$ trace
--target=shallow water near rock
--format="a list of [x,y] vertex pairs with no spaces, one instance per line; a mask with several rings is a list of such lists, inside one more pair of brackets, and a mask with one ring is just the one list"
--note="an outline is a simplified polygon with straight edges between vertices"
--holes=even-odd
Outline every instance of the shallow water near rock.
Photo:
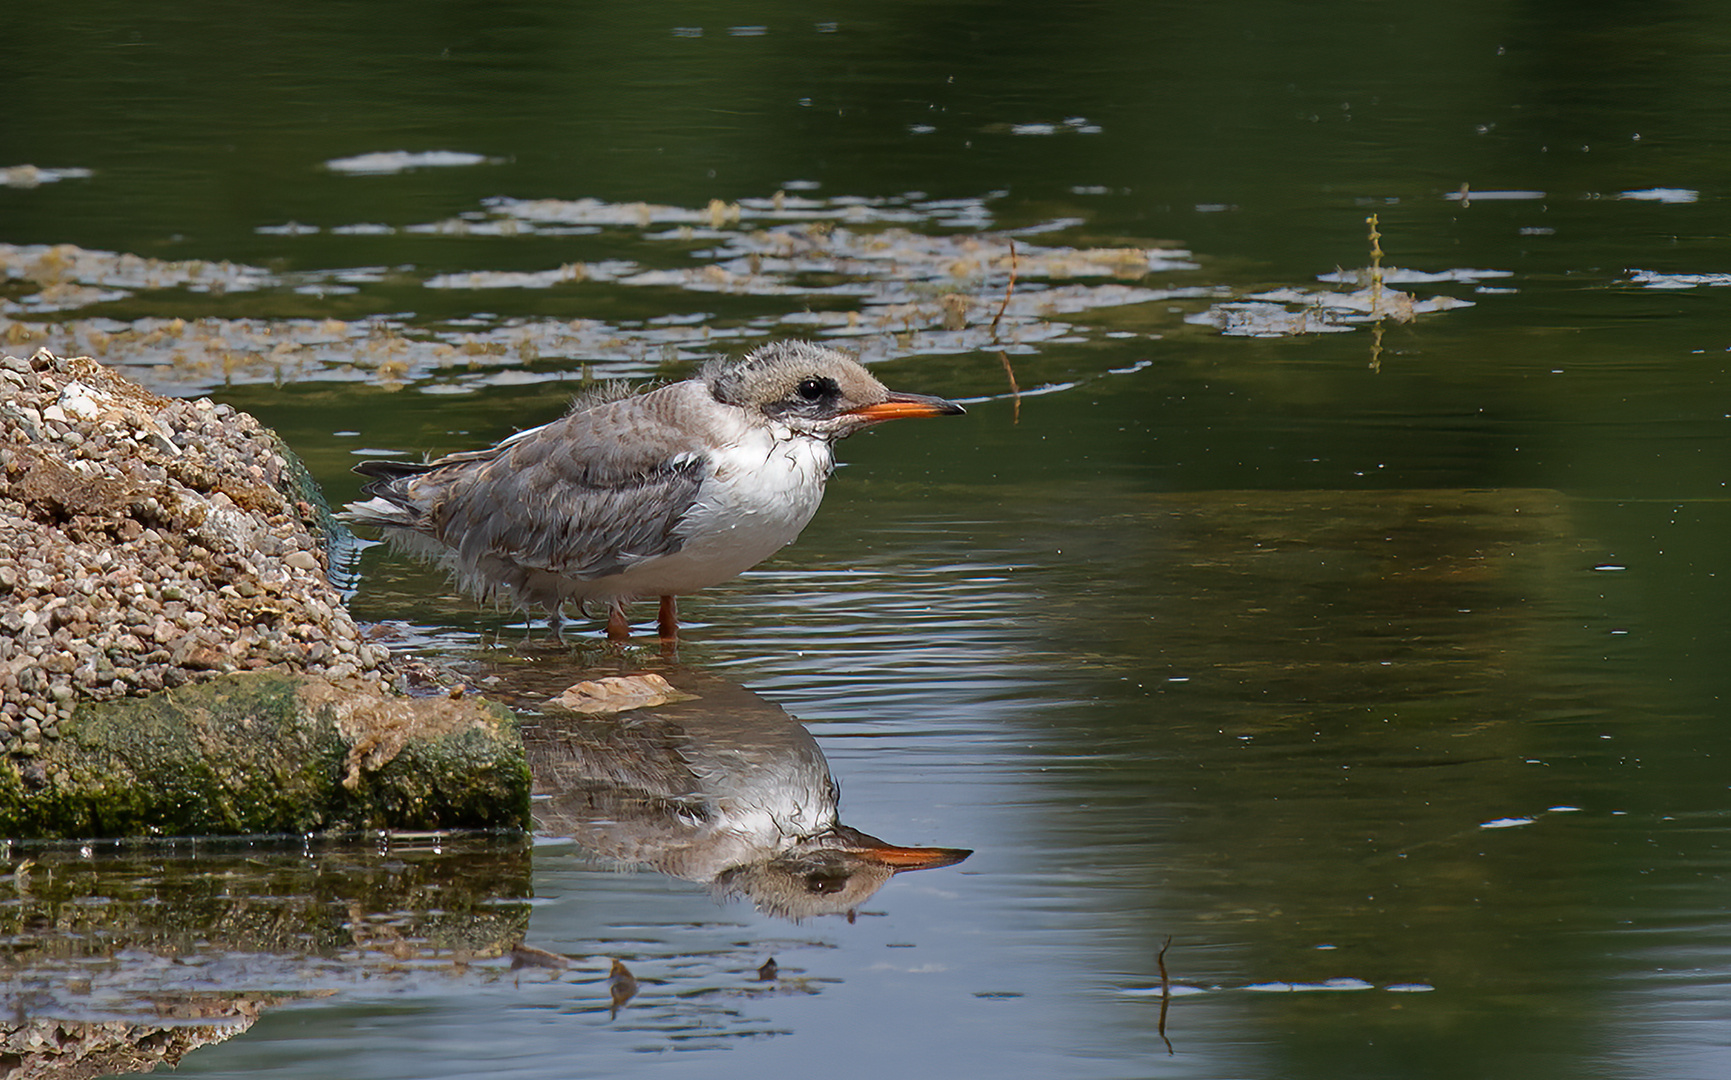
[[[891,387],[965,400],[967,416],[888,426],[845,442],[825,505],[797,544],[738,581],[687,600],[678,665],[741,688],[805,722],[840,786],[843,821],[893,843],[973,849],[964,863],[894,876],[853,914],[789,922],[686,878],[614,867],[566,838],[437,840],[444,893],[404,887],[433,873],[394,842],[244,850],[179,847],[172,866],[123,852],[10,850],[0,900],[13,958],[4,992],[21,1021],[186,1026],[164,997],[219,980],[246,1025],[179,1058],[184,1076],[413,1077],[951,1073],[1005,1077],[1709,1077],[1730,1074],[1726,738],[1727,376],[1723,14],[1705,10],[1302,9],[1101,2],[1067,8],[930,6],[591,12],[530,2],[433,19],[389,4],[344,16],[247,8],[255,27],[96,3],[22,24],[0,46],[16,71],[5,170],[37,186],[0,186],[0,344],[91,352],[165,393],[214,396],[276,426],[339,504],[358,491],[354,462],[470,449],[555,417],[587,377],[682,378],[702,356],[797,334],[856,349]],[[439,571],[369,548],[352,608],[394,647],[456,664],[474,689],[535,705],[577,679],[669,667],[652,644],[618,658],[596,639],[556,648],[519,616],[457,596]],[[458,961],[428,928],[468,914],[509,923],[496,945]],[[175,904],[186,916],[173,949],[93,933],[104,916],[138,936]],[[618,959],[638,986],[617,1010],[607,977]]]

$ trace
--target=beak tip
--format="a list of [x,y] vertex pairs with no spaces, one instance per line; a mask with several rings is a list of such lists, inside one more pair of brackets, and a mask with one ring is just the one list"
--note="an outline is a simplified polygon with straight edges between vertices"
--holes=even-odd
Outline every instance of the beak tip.
[[960,405],[946,399],[936,397],[892,392],[884,401],[849,410],[853,414],[874,423],[893,419],[931,417],[962,414],[967,411]]

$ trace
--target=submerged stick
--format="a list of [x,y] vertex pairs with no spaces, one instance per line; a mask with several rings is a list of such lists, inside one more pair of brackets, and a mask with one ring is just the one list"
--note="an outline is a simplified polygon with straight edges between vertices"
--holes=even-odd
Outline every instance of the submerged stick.
[[1169,934],[1157,954],[1157,963],[1161,978],[1161,1005],[1158,1023],[1158,1033],[1166,1047],[1170,1056],[1175,1054],[1173,1046],[1166,1034],[1166,1020],[1171,997],[1170,988],[1170,980],[1165,962],[1165,956],[1172,943],[1172,938]]
[[999,324],[1006,311],[1016,285],[1018,273],[1018,263],[1015,245],[1012,238],[1009,242],[1010,266],[1010,275],[1000,307],[988,329],[995,340]]
[[1381,263],[1384,254],[1380,246],[1381,235],[1378,229],[1379,220],[1378,215],[1372,214],[1366,220],[1369,227],[1370,255],[1371,263],[1370,267],[1372,298],[1372,311],[1380,314],[1383,277]]
[[[1000,307],[990,325],[990,335],[996,340],[998,327],[1010,301],[1018,278],[1018,264],[1015,246],[1013,239],[1009,241],[1010,263],[1010,275]],[[1019,424],[1020,400],[1019,385],[1006,351],[1000,349],[998,355],[1006,373],[1013,401],[1013,424]]]
[[1381,262],[1383,254],[1380,244],[1381,235],[1378,230],[1379,216],[1373,213],[1366,220],[1369,226],[1370,256],[1371,311],[1375,316],[1370,368],[1374,373],[1380,373],[1383,323],[1382,298],[1383,278]]

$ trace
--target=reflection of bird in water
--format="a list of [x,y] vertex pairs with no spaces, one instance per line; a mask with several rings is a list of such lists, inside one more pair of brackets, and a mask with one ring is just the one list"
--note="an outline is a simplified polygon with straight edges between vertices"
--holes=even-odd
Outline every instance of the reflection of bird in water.
[[678,671],[669,681],[698,698],[607,718],[547,717],[523,730],[537,795],[533,808],[539,832],[573,837],[580,845],[610,859],[648,865],[667,874],[750,897],[761,911],[790,919],[851,912],[900,871],[953,865],[972,853],[963,849],[897,847],[839,822],[837,788],[815,739],[784,711],[743,688],[718,679]]
[[624,964],[613,958],[607,982],[611,1001],[610,1019],[615,1018],[620,1010],[637,992],[639,988],[638,981]]
[[630,636],[623,605],[635,597],[660,596],[662,638],[677,636],[676,598],[734,578],[794,540],[816,512],[833,465],[833,442],[868,426],[896,418],[960,414],[963,407],[942,399],[890,391],[857,362],[833,350],[799,341],[766,345],[739,361],[708,363],[696,377],[641,394],[583,399],[564,418],[511,436],[490,449],[454,454],[427,463],[371,461],[355,468],[370,477],[364,502],[348,504],[344,517],[354,523],[376,526],[409,550],[446,561],[470,591],[545,609],[556,638],[562,606],[570,602],[607,606],[609,638]]

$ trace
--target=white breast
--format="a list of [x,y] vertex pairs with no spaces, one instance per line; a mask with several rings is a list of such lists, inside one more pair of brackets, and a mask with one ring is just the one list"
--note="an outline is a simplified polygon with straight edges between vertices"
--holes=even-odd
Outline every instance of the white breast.
[[676,529],[685,539],[680,552],[648,560],[605,580],[608,593],[622,597],[688,594],[731,579],[769,557],[796,538],[816,512],[833,466],[833,451],[826,441],[794,436],[785,430],[755,425],[739,433],[740,437],[710,455],[711,470],[694,503]]

